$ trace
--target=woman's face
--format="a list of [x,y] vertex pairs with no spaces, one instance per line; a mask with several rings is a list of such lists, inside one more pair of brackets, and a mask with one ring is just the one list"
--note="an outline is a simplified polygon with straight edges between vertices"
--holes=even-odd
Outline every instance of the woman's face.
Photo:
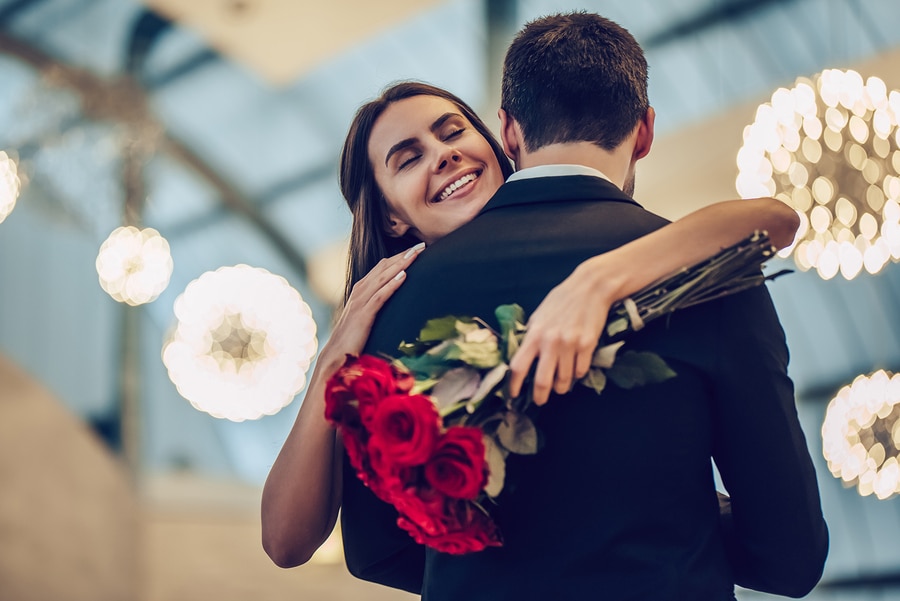
[[464,116],[455,104],[442,97],[420,95],[397,101],[388,106],[373,125],[368,146],[368,153],[377,183],[386,200],[392,220],[397,221],[394,232],[400,236],[407,230],[424,242],[431,243],[471,220],[483,207],[504,181],[500,165],[490,145]]

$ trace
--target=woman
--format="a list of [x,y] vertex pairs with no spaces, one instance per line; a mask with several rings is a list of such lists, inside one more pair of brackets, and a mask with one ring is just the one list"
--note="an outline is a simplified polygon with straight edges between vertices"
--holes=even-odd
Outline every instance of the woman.
[[[263,547],[278,566],[289,567],[305,563],[332,531],[341,501],[341,445],[324,418],[324,385],[348,355],[361,353],[378,310],[403,281],[406,270],[424,248],[475,217],[512,170],[503,150],[468,105],[448,92],[422,83],[402,83],[389,88],[380,98],[360,108],[349,131],[342,154],[341,189],[353,215],[349,269],[344,309],[317,361],[298,417],[266,481],[262,501]],[[727,202],[707,207],[640,239],[585,262],[549,294],[529,319],[528,334],[513,363],[512,391],[517,394],[534,358],[539,359],[535,379],[535,402],[545,402],[551,388],[564,393],[587,369],[611,304],[683,266],[692,264],[743,238],[756,229],[767,229],[776,247],[789,245],[799,222],[791,208],[770,198]],[[459,162],[451,178],[434,177],[435,165],[445,166],[449,160]]]

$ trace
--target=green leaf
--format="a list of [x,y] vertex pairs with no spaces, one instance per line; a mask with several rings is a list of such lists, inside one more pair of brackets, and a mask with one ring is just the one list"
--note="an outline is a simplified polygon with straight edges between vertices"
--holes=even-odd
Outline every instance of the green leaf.
[[627,318],[622,317],[608,323],[606,328],[607,336],[612,337],[628,329],[629,322]]
[[408,357],[401,357],[397,359],[400,363],[406,367],[414,376],[418,380],[422,379],[439,378],[453,366],[447,364],[443,356],[427,353],[418,356]]
[[606,371],[606,376],[622,389],[629,389],[647,384],[661,382],[674,377],[677,375],[658,354],[646,351],[627,351],[618,357],[613,366]]
[[592,367],[608,369],[610,367],[614,364],[618,350],[625,342],[621,341],[597,348],[594,353],[591,365]]
[[501,335],[505,340],[510,332],[516,332],[520,329],[524,328],[525,317],[523,308],[517,304],[508,304],[498,306],[495,310],[495,316],[500,326],[501,331]]
[[467,409],[470,413],[474,411],[478,403],[494,390],[503,380],[509,369],[509,365],[501,363],[484,375],[476,390],[472,395],[468,403]]
[[448,357],[451,353],[456,353],[455,346],[457,339],[456,337],[442,341],[429,348],[425,354],[441,360],[452,360],[452,358]]
[[503,488],[505,480],[505,463],[507,452],[496,443],[491,436],[484,435],[485,453],[485,458],[489,468],[489,474],[488,481],[484,489],[486,493],[489,497],[494,498],[498,496]]
[[458,360],[477,368],[489,369],[498,365],[501,361],[500,351],[497,344],[496,337],[490,340],[482,342],[467,342],[463,340],[454,341],[448,347],[445,358],[449,360]]
[[422,394],[427,392],[435,386],[441,379],[435,378],[424,378],[422,379],[415,379],[414,383],[411,389],[411,394]]
[[471,367],[458,367],[447,371],[433,388],[431,395],[436,399],[438,410],[443,409],[460,401],[471,398],[478,389],[481,379],[479,372]]
[[418,354],[419,344],[415,343],[409,343],[405,341],[401,341],[400,345],[398,346],[398,350],[404,355],[408,357],[412,357]]
[[[467,336],[471,334],[486,329],[470,318],[458,318],[454,324],[454,328],[459,335]],[[488,329],[488,333],[490,333]]]
[[608,379],[601,368],[591,368],[587,375],[580,380],[582,384],[594,390],[598,394],[602,393],[605,388]]
[[538,450],[538,441],[537,430],[530,418],[524,414],[513,411],[507,411],[503,420],[498,427],[496,434],[502,446],[514,454],[535,454]]
[[439,318],[428,320],[420,332],[418,342],[425,342],[444,341],[457,335],[457,323],[461,319],[455,316],[450,315]]
[[521,343],[522,335],[510,330],[505,337],[505,354],[504,358],[506,361],[510,361],[517,351]]

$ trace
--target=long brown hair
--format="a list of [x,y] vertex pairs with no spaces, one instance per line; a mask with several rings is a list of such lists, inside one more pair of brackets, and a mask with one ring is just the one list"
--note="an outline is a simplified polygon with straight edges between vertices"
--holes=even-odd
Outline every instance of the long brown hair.
[[369,158],[368,145],[374,124],[387,107],[400,100],[421,95],[440,97],[453,103],[491,146],[499,162],[504,178],[510,175],[513,169],[501,146],[485,124],[465,102],[448,91],[422,82],[409,81],[394,84],[385,89],[379,97],[361,106],[354,117],[342,149],[339,177],[340,188],[352,215],[352,222],[347,279],[344,297],[346,303],[354,284],[367,274],[381,259],[393,255],[420,242],[417,238],[409,234],[397,237],[390,233],[389,217],[386,202],[377,185]]

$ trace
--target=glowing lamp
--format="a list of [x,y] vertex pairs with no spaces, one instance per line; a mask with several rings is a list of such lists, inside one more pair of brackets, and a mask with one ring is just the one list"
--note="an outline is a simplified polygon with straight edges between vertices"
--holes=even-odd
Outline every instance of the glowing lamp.
[[273,414],[290,403],[306,384],[306,374],[317,348],[316,327],[309,307],[285,279],[260,268],[238,265],[205,273],[189,284],[175,302],[177,325],[162,354],[169,376],[181,395],[196,408],[219,418],[241,421]]
[[830,279],[839,273],[849,281],[863,270],[875,275],[889,261],[900,261],[900,133],[898,126],[900,111],[900,92],[888,91],[883,81],[875,76],[864,80],[858,72],[829,69],[811,79],[799,78],[792,89],[780,88],[774,92],[770,101],[759,106],[753,123],[745,128],[742,146],[737,157],[739,172],[736,183],[738,194],[744,198],[774,196],[794,208],[801,216],[801,225],[793,244],[779,253],[783,258],[792,255],[800,270],[815,269],[822,278]]

